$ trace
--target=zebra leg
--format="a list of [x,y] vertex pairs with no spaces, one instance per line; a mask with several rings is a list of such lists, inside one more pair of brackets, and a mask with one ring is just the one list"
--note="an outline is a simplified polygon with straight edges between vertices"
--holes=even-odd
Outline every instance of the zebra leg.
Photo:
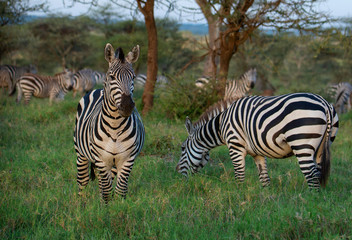
[[128,191],[128,181],[130,173],[132,170],[134,162],[134,159],[127,161],[125,161],[119,170],[117,174],[117,182],[115,190],[115,194],[120,196],[125,199]]
[[236,146],[236,148],[230,144],[228,147],[230,156],[234,169],[235,177],[239,182],[243,182],[245,178],[245,160],[246,152],[244,148],[238,149],[238,146]]
[[82,195],[82,191],[85,186],[89,183],[89,171],[88,167],[89,163],[88,159],[85,158],[81,156],[78,156],[77,159],[77,181],[79,188],[79,195]]
[[258,170],[259,178],[260,182],[261,182],[263,187],[269,186],[270,184],[270,179],[268,173],[267,166],[267,162],[265,157],[257,155],[257,156],[254,157],[255,162]]
[[111,197],[112,187],[112,181],[111,172],[104,167],[103,168],[99,167],[101,168],[98,168],[99,172],[98,176],[100,193],[101,193],[102,199],[105,202],[103,203],[108,203]]
[[320,173],[318,169],[314,160],[313,155],[305,156],[303,155],[305,154],[296,154],[295,152],[296,157],[297,157],[300,168],[303,174],[304,175],[310,189],[315,189],[319,190],[320,186]]
[[23,92],[22,94],[22,89],[19,83],[16,84],[17,92],[17,96],[16,101],[18,104],[21,100],[22,96]]
[[32,92],[24,92],[24,102],[26,106],[29,102],[32,96]]

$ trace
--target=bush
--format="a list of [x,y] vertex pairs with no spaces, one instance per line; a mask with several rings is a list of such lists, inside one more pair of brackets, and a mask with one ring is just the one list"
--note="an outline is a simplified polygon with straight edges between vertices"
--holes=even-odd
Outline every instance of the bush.
[[206,110],[212,104],[217,101],[217,96],[214,90],[214,88],[210,83],[201,89],[195,86],[195,81],[196,77],[192,76],[185,76],[183,77],[178,77],[172,78],[168,77],[169,81],[167,85],[157,88],[155,98],[155,110],[159,112],[164,112],[167,118],[174,119],[184,119],[187,115],[192,119],[196,118]]

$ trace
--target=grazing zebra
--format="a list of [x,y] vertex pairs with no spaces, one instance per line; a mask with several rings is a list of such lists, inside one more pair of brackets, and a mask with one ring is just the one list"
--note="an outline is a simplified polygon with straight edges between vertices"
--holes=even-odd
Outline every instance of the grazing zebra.
[[94,88],[96,84],[96,80],[95,75],[93,70],[89,69],[82,69],[74,74],[73,77],[73,87],[72,89],[73,93],[73,97],[75,97],[77,92],[78,92],[82,95],[90,91]]
[[103,200],[107,203],[110,197],[112,189],[113,179],[117,174],[117,181],[115,193],[123,197],[127,195],[127,189],[128,179],[134,163],[135,159],[141,150],[144,143],[144,127],[132,98],[134,87],[133,80],[135,76],[132,66],[132,63],[136,62],[139,56],[139,46],[134,47],[131,52],[128,53],[126,59],[121,48],[118,48],[115,53],[112,45],[108,43],[105,48],[105,59],[109,62],[109,66],[104,84],[104,88],[95,90],[86,95],[80,100],[77,111],[75,131],[74,132],[74,142],[77,155],[77,180],[80,195],[82,190],[89,183],[89,174],[88,167],[90,162],[92,170],[91,175],[93,179],[95,170],[98,176],[100,192]]
[[49,98],[50,104],[51,104],[53,100],[63,100],[67,92],[72,89],[73,81],[73,75],[71,71],[65,70],[64,72],[56,74],[54,77],[50,76],[41,76],[34,74],[28,73],[19,78],[16,84],[18,93],[17,100],[16,100],[18,104],[21,100],[23,93],[24,97],[25,104],[29,103],[31,97],[34,96],[40,98]]
[[300,168],[306,179],[309,187],[318,189],[320,185],[325,186],[330,168],[330,146],[336,136],[338,128],[338,117],[332,105],[318,95],[307,93],[295,93],[285,95],[269,97],[257,96],[244,97],[234,102],[229,108],[217,115],[205,121],[200,120],[193,125],[187,117],[186,126],[189,136],[182,145],[182,155],[176,170],[186,176],[191,172],[196,172],[208,162],[210,150],[215,147],[226,144],[229,150],[235,173],[235,177],[242,182],[245,176],[245,157],[248,153],[253,157],[257,166],[260,180],[264,187],[270,184],[266,162],[266,157],[273,158],[284,158],[293,155],[297,157]]
[[0,86],[3,88],[7,87],[8,89],[8,94],[9,96],[14,94],[16,87],[16,82],[18,78],[19,78],[26,73],[37,73],[37,71],[36,67],[32,65],[24,66],[20,67],[11,65],[1,65],[0,68]]
[[233,80],[228,82],[225,89],[225,93],[224,100],[230,99],[232,100],[236,100],[240,98],[245,96],[249,91],[249,90],[253,88],[256,82],[257,74],[257,73],[256,69],[251,69],[245,73],[236,81]]
[[350,83],[346,82],[343,82],[333,85],[329,88],[329,93],[333,98],[335,102],[334,105],[339,115],[340,114],[347,112],[351,110],[351,100],[352,86]]

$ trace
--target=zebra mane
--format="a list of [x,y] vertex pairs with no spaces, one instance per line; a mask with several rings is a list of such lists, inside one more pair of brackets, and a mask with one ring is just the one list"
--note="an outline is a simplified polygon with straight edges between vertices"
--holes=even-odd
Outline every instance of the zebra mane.
[[211,119],[215,117],[228,108],[234,101],[230,100],[231,99],[227,99],[225,100],[221,100],[216,103],[215,103],[212,105],[207,109],[205,111],[193,125],[194,128],[198,129]]
[[115,57],[121,60],[122,64],[123,63],[125,59],[123,51],[121,47],[118,47],[115,52]]

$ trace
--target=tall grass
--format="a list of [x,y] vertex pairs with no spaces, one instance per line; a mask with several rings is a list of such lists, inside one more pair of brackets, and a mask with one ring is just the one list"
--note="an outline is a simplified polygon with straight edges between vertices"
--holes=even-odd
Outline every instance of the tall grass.
[[46,100],[33,99],[28,106],[15,104],[15,99],[2,96],[0,108],[0,239],[209,239],[346,239],[352,237],[352,183],[351,179],[352,113],[341,116],[340,129],[336,140],[332,147],[332,162],[330,178],[326,188],[317,193],[309,190],[295,158],[267,161],[272,182],[270,187],[262,188],[257,175],[257,170],[251,158],[246,159],[246,180],[243,184],[236,183],[226,147],[219,147],[211,152],[212,159],[203,170],[187,179],[176,173],[175,167],[180,155],[180,145],[187,135],[182,121],[164,119],[160,113],[152,113],[143,120],[146,130],[146,141],[143,151],[137,159],[129,181],[129,192],[126,200],[116,198],[107,205],[101,204],[97,181],[90,183],[84,191],[84,197],[78,197],[76,181],[76,157],[73,145],[73,131],[78,98],[74,99],[70,93],[63,102],[50,106]]

